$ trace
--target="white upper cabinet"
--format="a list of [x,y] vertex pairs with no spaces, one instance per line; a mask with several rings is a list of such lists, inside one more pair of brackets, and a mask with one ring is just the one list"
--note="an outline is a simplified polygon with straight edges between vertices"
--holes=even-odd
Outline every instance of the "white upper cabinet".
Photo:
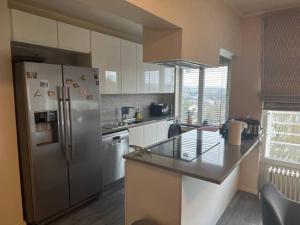
[[12,33],[12,40],[15,41],[28,43],[57,48],[58,45],[57,40],[57,21],[34,15],[24,12],[18,10],[12,9],[11,11]]
[[150,64],[149,85],[149,93],[160,93],[160,66],[155,64]]
[[144,63],[143,60],[143,46],[139,44],[137,46],[137,92],[140,93],[149,93],[150,89],[150,73],[149,68],[150,70],[150,64],[148,63]]
[[75,51],[86,53],[89,53],[91,50],[91,46],[90,39],[91,41],[90,34],[90,30],[79,27],[64,23],[60,22],[58,22],[58,47],[62,49],[70,50]]
[[174,93],[175,83],[175,68],[173,67],[161,66],[160,75],[160,93]]
[[124,94],[128,94],[137,93],[137,44],[135,43],[124,40],[121,40],[121,61],[122,81],[122,93]]
[[120,55],[121,47],[121,40],[118,38],[99,33],[91,31],[91,38],[92,66],[98,68],[99,68],[100,80],[100,90],[102,94],[121,94],[121,81],[122,83],[121,74],[121,53]]

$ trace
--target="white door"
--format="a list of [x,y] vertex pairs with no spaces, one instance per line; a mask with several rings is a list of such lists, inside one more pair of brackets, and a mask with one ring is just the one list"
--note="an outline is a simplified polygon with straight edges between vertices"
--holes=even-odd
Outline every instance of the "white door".
[[174,93],[175,85],[175,68],[173,67],[161,66],[160,83],[160,92],[163,93]]
[[144,63],[143,60],[143,46],[139,44],[137,46],[137,93],[149,93],[150,83],[149,85],[150,79],[150,73],[149,68],[150,70],[150,64],[148,63]]
[[150,145],[155,144],[157,141],[156,127],[156,123],[152,123],[150,124],[144,125],[143,128],[143,135],[144,147],[146,147]]
[[64,23],[60,22],[58,22],[58,46],[59,48],[68,50],[81,52],[85,53],[89,53],[91,49],[91,47],[90,40],[91,42],[90,34],[90,30],[79,27]]
[[100,80],[100,86],[101,94],[121,94],[121,53],[120,55],[121,48],[121,40],[118,38],[99,33],[91,31],[91,42],[92,46],[91,50],[92,54],[92,66],[98,68],[99,68]]
[[12,40],[22,42],[28,43],[57,48],[58,45],[57,40],[57,21],[38,16],[21,11],[13,9],[11,11],[12,35]]
[[[129,128],[129,145],[134,145],[142,147],[144,147],[143,134],[143,126],[139,126],[137,127]],[[129,152],[131,152],[134,150],[130,148],[129,147]]]
[[125,40],[121,40],[121,61],[122,81],[122,93],[125,94],[129,94],[136,93],[137,91],[137,54],[136,43],[130,42]]
[[160,91],[160,66],[155,64],[150,64],[150,76],[149,74],[150,78],[150,88],[149,92],[152,93],[159,93]]
[[169,121],[159,121],[161,122],[157,122],[156,125],[157,138],[157,142],[158,142],[168,139],[168,132],[170,125]]

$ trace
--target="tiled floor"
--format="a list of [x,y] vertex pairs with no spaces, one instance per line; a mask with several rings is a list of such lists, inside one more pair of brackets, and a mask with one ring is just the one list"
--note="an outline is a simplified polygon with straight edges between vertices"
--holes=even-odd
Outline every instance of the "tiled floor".
[[[124,190],[121,185],[112,192],[107,192],[98,200],[92,202],[53,222],[49,225],[124,225]],[[259,199],[258,201],[257,196],[243,192],[238,192],[228,207],[219,221],[217,225],[261,225],[261,216],[259,204]]]

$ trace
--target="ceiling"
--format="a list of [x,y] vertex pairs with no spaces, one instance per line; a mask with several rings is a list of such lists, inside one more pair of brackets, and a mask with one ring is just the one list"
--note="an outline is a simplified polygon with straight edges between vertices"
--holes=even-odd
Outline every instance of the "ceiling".
[[265,13],[282,9],[292,8],[293,7],[300,6],[300,0],[223,0],[226,2],[233,8],[242,16],[248,16],[257,15]]

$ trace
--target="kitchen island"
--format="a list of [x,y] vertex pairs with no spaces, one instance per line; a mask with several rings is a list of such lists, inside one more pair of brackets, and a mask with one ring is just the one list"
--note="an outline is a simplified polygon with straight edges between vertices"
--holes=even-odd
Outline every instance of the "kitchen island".
[[147,147],[152,153],[135,151],[124,156],[126,160],[125,190],[126,206],[125,215],[126,225],[129,225],[137,219],[148,218],[152,219],[163,225],[215,225],[238,189],[239,166],[243,159],[260,143],[258,138],[243,140],[241,146],[236,146],[228,144],[226,140],[220,136],[219,132],[201,131],[196,129],[176,137],[152,146]]

